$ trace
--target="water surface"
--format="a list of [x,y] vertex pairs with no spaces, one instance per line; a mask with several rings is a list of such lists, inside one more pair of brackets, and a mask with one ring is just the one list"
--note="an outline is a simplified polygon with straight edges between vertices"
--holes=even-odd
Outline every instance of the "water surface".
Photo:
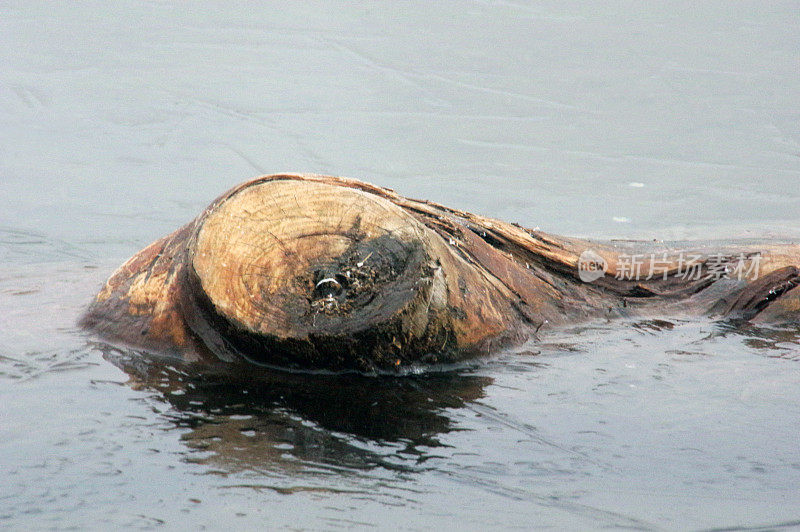
[[106,277],[132,253],[189,220],[224,190],[254,175],[283,171],[309,171],[357,177],[418,197],[554,232],[581,236],[655,239],[800,238],[800,10],[797,3],[665,3],[653,5],[477,1],[468,2],[347,5],[326,2],[260,7],[229,2],[199,6],[158,2],[76,3],[0,2],[0,400],[0,526],[14,529],[139,527],[444,528],[518,528],[738,529],[800,526],[800,330],[796,327],[740,327],[703,321],[600,323],[563,331],[542,331],[539,340],[460,369],[396,378],[305,376],[263,372],[257,379],[208,374],[100,342],[76,329],[75,321]]

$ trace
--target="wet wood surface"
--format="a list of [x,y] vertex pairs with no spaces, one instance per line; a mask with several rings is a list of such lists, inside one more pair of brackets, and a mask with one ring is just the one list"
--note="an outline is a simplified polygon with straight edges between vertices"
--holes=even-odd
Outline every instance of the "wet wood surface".
[[[716,316],[726,319],[796,322],[800,314],[800,246],[772,245],[746,249],[732,246],[695,255],[690,272],[684,251],[663,249],[655,243],[597,243],[562,237],[399,195],[394,191],[351,179],[308,174],[282,174],[257,178],[226,192],[186,226],[143,249],[112,274],[81,322],[105,338],[195,361],[243,362],[294,368],[361,371],[392,370],[414,364],[448,363],[487,353],[526,339],[541,329],[586,321],[641,316]],[[596,279],[580,279],[588,259],[603,266]]]

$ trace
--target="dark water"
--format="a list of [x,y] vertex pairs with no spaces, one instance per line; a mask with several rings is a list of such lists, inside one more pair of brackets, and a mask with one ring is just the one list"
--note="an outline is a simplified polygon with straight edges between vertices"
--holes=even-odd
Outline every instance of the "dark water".
[[511,528],[756,529],[800,526],[800,328],[738,327],[703,321],[604,323],[563,331],[543,331],[540,340],[459,369],[394,378],[204,373],[100,342],[74,328],[77,317],[107,276],[130,254],[195,216],[209,201],[234,184],[257,174],[284,170],[315,171],[362,178],[416,196],[559,233],[622,238],[798,238],[800,214],[800,9],[797,3],[668,3],[658,7],[478,1],[348,6],[323,3],[259,8],[228,3],[195,6],[161,3],[0,3],[0,528],[297,528]]

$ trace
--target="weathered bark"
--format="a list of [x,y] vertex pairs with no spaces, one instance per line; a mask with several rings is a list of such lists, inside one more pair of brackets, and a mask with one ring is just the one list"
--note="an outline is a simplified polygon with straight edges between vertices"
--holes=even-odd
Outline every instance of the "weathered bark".
[[[81,322],[106,337],[153,350],[176,353],[187,360],[245,361],[295,368],[372,371],[422,363],[450,362],[481,354],[508,343],[522,341],[544,325],[553,326],[599,318],[644,315],[715,315],[745,319],[796,321],[800,313],[800,246],[771,246],[748,251],[762,253],[757,279],[741,280],[711,276],[709,263],[700,264],[699,278],[692,280],[675,275],[681,265],[675,252],[652,279],[620,279],[621,253],[633,253],[635,249],[558,237],[500,221],[397,195],[393,191],[350,179],[316,175],[272,175],[246,182],[221,196],[192,222],[136,254],[109,279]],[[604,276],[586,284],[578,276],[579,256],[590,248],[607,263]],[[722,250],[733,268],[738,248]]]

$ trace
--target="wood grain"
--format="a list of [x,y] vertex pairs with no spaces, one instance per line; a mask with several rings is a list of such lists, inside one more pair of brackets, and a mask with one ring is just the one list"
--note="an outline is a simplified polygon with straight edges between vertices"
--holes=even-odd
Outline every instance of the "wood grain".
[[[733,246],[716,252],[734,267],[737,253],[762,253],[758,277],[746,280],[713,278],[707,259],[700,266],[696,280],[676,275],[682,265],[678,250],[657,250],[661,275],[633,280],[620,275],[624,257],[634,253],[655,257],[657,246],[638,243],[603,244],[556,236],[429,202],[405,198],[388,189],[346,178],[308,174],[280,174],[257,178],[228,191],[186,226],[142,250],[113,274],[83,317],[82,324],[109,339],[198,361],[244,362],[295,368],[362,371],[391,370],[414,364],[446,363],[473,357],[525,339],[544,327],[615,317],[715,315],[725,319],[798,321],[800,247],[771,245],[746,250]],[[606,274],[592,283],[581,282],[578,275],[579,256],[589,248],[606,261]],[[642,266],[643,271],[654,265],[647,259]]]

